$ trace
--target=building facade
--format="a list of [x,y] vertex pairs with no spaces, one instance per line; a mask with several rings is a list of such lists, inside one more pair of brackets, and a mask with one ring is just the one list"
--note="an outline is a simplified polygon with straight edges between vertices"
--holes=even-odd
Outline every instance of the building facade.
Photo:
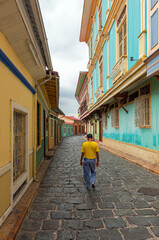
[[[0,194],[0,226],[2,224],[35,178],[38,169],[48,149],[59,141],[60,136],[56,137],[51,143],[51,129],[55,132],[60,132],[61,123],[57,119],[60,111],[58,107],[59,76],[52,69],[52,64],[39,5],[38,0],[34,1],[22,1],[10,0],[8,1],[2,1],[0,5],[0,74],[1,78],[0,103]],[[50,122],[53,115],[55,129],[52,129]]]
[[75,135],[80,135],[85,133],[85,129],[83,121],[79,119],[74,117],[75,116],[69,116],[59,115],[59,119],[63,120],[64,122],[62,126],[62,136],[65,137]]
[[158,73],[158,5],[158,0],[123,0],[105,0],[92,1],[85,0],[84,3],[80,36],[80,41],[87,43],[89,51],[88,72],[87,76],[88,80],[88,84],[89,104],[88,108],[89,114],[85,119],[87,123],[87,132],[91,132],[96,140],[103,142],[103,144],[111,149],[122,152],[152,163],[159,163],[159,138],[158,121],[159,109],[157,105],[159,96],[158,92],[159,88]]

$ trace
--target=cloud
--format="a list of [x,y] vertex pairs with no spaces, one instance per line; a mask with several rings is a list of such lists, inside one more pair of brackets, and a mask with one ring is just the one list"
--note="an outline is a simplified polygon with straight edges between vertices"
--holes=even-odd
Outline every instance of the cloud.
[[59,72],[60,78],[60,107],[66,115],[72,115],[77,116],[77,112],[79,106],[74,96],[80,71],[85,71],[87,66],[88,58],[88,48],[86,44],[79,42],[80,29],[82,16],[83,4],[84,0],[47,0],[47,5],[45,0],[39,0],[40,4],[47,36],[54,70]]

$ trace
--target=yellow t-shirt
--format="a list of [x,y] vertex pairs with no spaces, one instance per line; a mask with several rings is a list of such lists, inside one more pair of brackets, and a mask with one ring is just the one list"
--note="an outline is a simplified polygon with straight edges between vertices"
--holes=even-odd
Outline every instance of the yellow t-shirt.
[[84,153],[84,157],[90,159],[95,159],[96,157],[96,152],[99,152],[99,148],[97,143],[93,141],[86,141],[88,142],[84,142],[81,149],[81,152]]

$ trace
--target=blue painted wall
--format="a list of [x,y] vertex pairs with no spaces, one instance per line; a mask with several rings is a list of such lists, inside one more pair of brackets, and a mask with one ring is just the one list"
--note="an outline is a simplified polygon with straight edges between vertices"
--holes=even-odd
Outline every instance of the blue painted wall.
[[[115,65],[116,61],[116,33],[115,24],[115,20],[110,31],[109,44],[109,75],[111,74],[113,66]],[[110,78],[109,86],[110,88],[113,84],[112,83],[112,81]]]
[[155,78],[151,78],[151,128],[140,128],[135,126],[135,106],[133,102],[124,107],[128,110],[128,114],[122,109],[119,110],[119,128],[117,129],[111,127],[111,115],[109,111],[108,116],[109,114],[108,123],[108,128],[104,130],[103,137],[128,143],[148,148],[156,150],[159,150],[159,120],[158,122],[159,116],[159,104],[158,106],[159,98],[159,83]]
[[103,88],[104,94],[107,90],[107,79],[106,79],[108,75],[108,71],[107,58],[107,46],[108,44],[106,40],[103,47]]
[[[135,61],[130,61],[130,57],[132,57],[135,59],[139,59],[139,41],[138,37],[141,32],[141,14],[140,1],[138,0],[128,0],[128,5],[127,3],[128,9],[128,69],[129,69],[137,62]],[[134,14],[135,12],[135,16]]]
[[102,22],[103,28],[106,22],[106,13],[108,4],[108,0],[102,0]]

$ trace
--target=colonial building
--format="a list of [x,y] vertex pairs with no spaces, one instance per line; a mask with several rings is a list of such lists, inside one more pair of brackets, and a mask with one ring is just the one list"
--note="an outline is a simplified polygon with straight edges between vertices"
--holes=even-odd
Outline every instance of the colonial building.
[[158,1],[156,0],[98,0],[85,0],[84,3],[80,36],[80,41],[87,43],[89,51],[88,70],[87,78],[88,82],[89,106],[88,105],[89,116],[84,117],[87,122],[87,132],[92,132],[96,141],[102,141],[104,145],[110,148],[133,156],[152,163],[159,163],[158,157],[159,153],[159,129],[158,122],[159,110],[158,103],[159,99],[158,62],[158,41],[159,37],[158,26]]
[[0,191],[0,225],[1,225],[32,182],[36,177],[36,173],[45,156],[49,148],[58,143],[61,137],[60,135],[61,121],[57,119],[60,111],[58,107],[59,95],[59,74],[53,71],[47,40],[39,5],[38,0],[33,1],[27,0],[23,1],[15,0],[9,0],[7,1],[1,1],[0,6],[0,74],[1,78],[0,99]]

